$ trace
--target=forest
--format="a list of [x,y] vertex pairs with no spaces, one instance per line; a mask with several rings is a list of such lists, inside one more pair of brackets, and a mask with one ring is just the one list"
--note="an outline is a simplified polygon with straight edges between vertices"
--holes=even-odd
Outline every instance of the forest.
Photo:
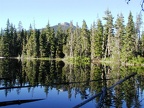
[[92,24],[89,30],[85,20],[84,19],[81,28],[77,23],[75,27],[71,20],[69,29],[63,30],[59,24],[57,31],[49,25],[49,21],[45,28],[37,29],[30,24],[29,30],[24,29],[22,26],[22,22],[19,22],[17,29],[11,22],[8,18],[5,29],[1,29],[0,36],[0,57],[9,57],[32,58],[70,58],[74,59],[76,58],[83,59],[88,58],[88,60],[98,61],[99,60],[106,60],[115,61],[123,63],[133,62],[137,61],[140,62],[144,61],[143,57],[144,55],[144,31],[141,31],[142,23],[142,17],[139,13],[136,17],[136,22],[133,17],[132,12],[130,12],[127,19],[127,23],[125,25],[125,19],[122,13],[117,15],[114,23],[114,18],[110,10],[106,10],[105,15],[102,20],[100,19],[96,19],[97,21]]

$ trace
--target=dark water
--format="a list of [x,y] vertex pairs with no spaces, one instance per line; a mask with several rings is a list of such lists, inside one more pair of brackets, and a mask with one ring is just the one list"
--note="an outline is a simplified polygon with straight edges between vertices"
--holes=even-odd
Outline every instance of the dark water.
[[[103,108],[140,108],[144,107],[144,67],[121,67],[118,65],[111,66],[106,66],[99,64],[92,64],[86,65],[78,64],[80,65],[66,64],[61,61],[35,61],[37,60],[31,61],[20,61],[12,59],[0,59],[0,107],[11,108],[71,108],[77,105],[93,96],[98,93],[100,93],[103,87],[110,87],[117,82],[122,79],[129,75],[133,72],[137,72],[137,75],[125,81],[121,84],[116,86],[112,89],[108,90],[102,105]],[[100,95],[81,107],[82,108],[96,108],[100,99]]]

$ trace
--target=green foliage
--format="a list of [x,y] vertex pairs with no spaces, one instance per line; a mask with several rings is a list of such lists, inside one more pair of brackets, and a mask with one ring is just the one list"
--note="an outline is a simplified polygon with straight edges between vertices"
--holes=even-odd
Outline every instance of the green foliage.
[[114,46],[113,45],[113,40],[114,32],[113,17],[110,11],[108,10],[106,10],[105,13],[106,16],[102,18],[106,21],[106,24],[104,26],[104,31],[103,46],[103,56],[104,58],[109,57],[113,56],[112,55],[112,51]]
[[91,59],[96,58],[100,58],[98,59],[102,58],[102,53],[103,55],[102,51],[103,53],[102,49],[103,50],[102,46],[103,42],[103,26],[101,21],[100,18],[97,22],[97,27],[94,26],[96,26],[94,22],[91,32]]
[[[95,21],[89,30],[87,26],[85,19],[80,28],[78,24],[75,27],[72,22],[65,27],[69,29],[62,29],[61,23],[56,30],[50,26],[49,21],[45,28],[41,29],[35,29],[30,24],[29,30],[25,30],[22,26],[22,24],[20,21],[18,25],[18,29],[16,29],[14,25],[10,23],[8,18],[7,24],[5,30],[1,30],[0,37],[0,56],[8,57],[33,58],[62,58],[66,57],[73,59],[69,61],[89,62],[94,60],[93,59],[101,60],[103,61],[108,59],[113,62],[123,63],[125,64],[130,61],[143,62],[139,60],[137,61],[132,59],[139,57],[144,57],[144,32],[140,33],[141,21],[141,17],[137,15],[137,20],[134,24],[132,13],[130,12],[126,26],[124,24],[124,18],[122,14],[118,15],[115,24],[113,24],[113,19],[112,13],[108,10],[106,10],[105,15],[102,22],[99,18],[95,24]],[[104,22],[104,24],[101,23]]]
[[133,58],[131,57],[135,57],[135,45],[136,47],[135,42],[136,37],[134,36],[136,36],[135,32],[135,28],[133,18],[131,11],[128,18],[128,22],[126,28],[126,33],[124,37],[122,50],[121,53],[122,51],[121,58],[122,62],[127,62],[131,59]]
[[70,63],[79,65],[80,64],[89,64],[90,62],[90,58],[88,57],[83,57],[85,56],[81,57],[83,56],[80,56],[76,57],[68,57],[64,59],[65,62],[69,62]]
[[123,23],[124,23],[124,18],[122,14],[118,15],[114,26],[115,28],[116,33],[115,31],[115,37],[113,39],[113,44],[112,57],[112,61],[119,62],[120,62],[121,51],[123,48],[123,44],[125,43],[123,43],[125,32],[125,27]]
[[139,56],[138,57],[134,57],[130,60],[129,61],[128,63],[134,65],[140,65],[144,66],[144,58]]
[[81,51],[82,56],[84,56],[89,57],[90,55],[90,38],[89,31],[87,27],[87,25],[84,19],[83,22],[81,32],[81,43],[82,53]]

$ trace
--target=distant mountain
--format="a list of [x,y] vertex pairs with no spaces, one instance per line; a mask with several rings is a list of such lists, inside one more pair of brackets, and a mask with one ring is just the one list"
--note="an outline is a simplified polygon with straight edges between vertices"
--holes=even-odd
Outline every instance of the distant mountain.
[[[66,22],[62,23],[57,23],[59,24],[51,27],[54,28],[55,31],[57,31],[59,26],[61,26],[62,30],[66,30],[70,27],[70,23]],[[75,30],[75,28],[77,27],[73,26]]]

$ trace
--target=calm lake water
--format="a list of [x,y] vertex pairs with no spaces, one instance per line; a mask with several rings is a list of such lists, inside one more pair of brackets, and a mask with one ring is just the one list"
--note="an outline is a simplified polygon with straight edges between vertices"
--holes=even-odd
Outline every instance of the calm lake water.
[[[117,82],[122,79],[136,71],[137,74],[129,79],[111,89],[107,91],[104,102],[102,104],[102,108],[144,108],[144,67],[122,67],[116,64],[112,66],[106,66],[99,64],[88,64],[90,65],[78,64],[80,65],[67,64],[61,61],[41,61],[37,60],[31,61],[30,60],[26,61],[20,61],[13,59],[0,59],[0,107],[11,108],[72,108],[90,98],[96,94],[101,92],[103,87],[110,87]],[[100,95],[92,100],[81,107],[82,108],[97,108],[98,103],[100,99]]]

